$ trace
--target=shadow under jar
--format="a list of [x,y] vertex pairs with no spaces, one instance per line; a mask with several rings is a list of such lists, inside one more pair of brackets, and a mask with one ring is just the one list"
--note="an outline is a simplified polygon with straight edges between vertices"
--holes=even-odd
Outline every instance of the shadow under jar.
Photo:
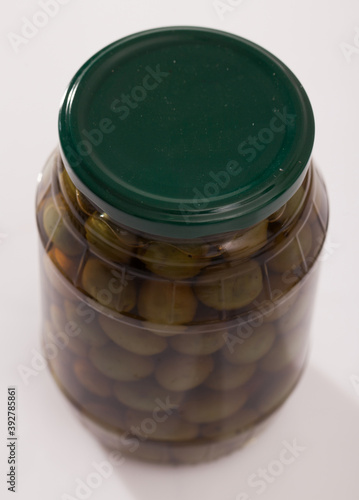
[[59,114],[60,147],[48,159],[37,191],[37,221],[40,238],[43,317],[43,348],[56,383],[78,411],[84,423],[107,446],[137,458],[164,463],[196,463],[217,458],[241,447],[292,392],[303,371],[308,351],[308,337],[318,271],[318,258],[325,240],[328,222],[328,204],[325,186],[311,159],[314,136],[314,122],[310,103],[299,81],[279,60],[261,48],[239,37],[207,29],[176,28],[153,30],[128,37],[100,51],[81,68],[68,87]]

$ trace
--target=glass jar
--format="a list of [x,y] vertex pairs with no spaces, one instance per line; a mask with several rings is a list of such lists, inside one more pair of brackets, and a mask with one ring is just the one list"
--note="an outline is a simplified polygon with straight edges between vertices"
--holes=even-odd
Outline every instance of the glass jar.
[[37,222],[40,236],[43,316],[43,348],[54,378],[83,421],[106,446],[145,460],[168,463],[193,463],[214,459],[242,446],[289,396],[303,372],[308,351],[308,337],[318,271],[318,261],[328,226],[328,204],[325,186],[311,158],[314,136],[314,122],[310,103],[300,83],[285,65],[260,47],[233,35],[203,28],[165,28],[133,35],[102,49],[80,69],[68,87],[60,109],[59,125],[60,145],[47,161],[37,192]]

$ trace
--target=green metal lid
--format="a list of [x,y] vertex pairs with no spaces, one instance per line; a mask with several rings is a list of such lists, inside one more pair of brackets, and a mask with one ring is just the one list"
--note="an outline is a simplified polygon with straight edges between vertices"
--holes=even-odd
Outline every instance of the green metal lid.
[[122,224],[144,232],[162,236],[190,238],[231,231],[251,226],[274,212],[290,198],[302,182],[309,164],[314,138],[314,120],[311,105],[301,84],[289,69],[271,54],[251,42],[231,34],[204,28],[173,27],[146,31],[120,40],[103,49],[86,62],[72,80],[64,96],[59,115],[59,129],[61,152],[66,168],[75,185],[105,212]]

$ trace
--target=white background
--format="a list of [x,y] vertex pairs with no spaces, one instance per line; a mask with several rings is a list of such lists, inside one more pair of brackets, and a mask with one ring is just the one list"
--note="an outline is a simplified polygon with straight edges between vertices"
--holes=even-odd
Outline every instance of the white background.
[[[261,498],[267,500],[339,499],[355,500],[359,499],[359,295],[358,291],[359,135],[359,0],[222,0],[236,5],[221,18],[210,0],[69,0],[28,43],[20,44],[17,53],[7,37],[12,32],[21,35],[24,17],[30,19],[41,10],[36,0],[2,1],[0,9],[1,112],[0,253],[1,372],[0,409],[0,497],[12,498],[5,485],[7,386],[14,384],[18,386],[18,499],[61,499],[65,493],[75,497],[76,479],[85,480],[93,470],[93,463],[108,459],[108,454],[78,422],[51,379],[47,370],[41,371],[25,385],[18,373],[19,364],[31,367],[32,349],[39,349],[40,315],[37,240],[34,212],[34,200],[37,175],[57,141],[57,114],[60,99],[69,80],[84,61],[101,48],[114,40],[137,31],[167,25],[201,25],[233,32],[262,45],[282,59],[296,74],[308,92],[314,108],[317,128],[315,157],[327,182],[331,206],[330,232],[322,264],[322,271],[313,327],[313,346],[309,366],[299,387],[269,427],[243,450],[216,462],[202,466],[173,468],[142,464],[127,460],[90,495],[91,499],[152,500],[242,500]],[[247,483],[249,476],[279,457],[285,440],[291,442],[295,439],[305,449],[261,495]]]

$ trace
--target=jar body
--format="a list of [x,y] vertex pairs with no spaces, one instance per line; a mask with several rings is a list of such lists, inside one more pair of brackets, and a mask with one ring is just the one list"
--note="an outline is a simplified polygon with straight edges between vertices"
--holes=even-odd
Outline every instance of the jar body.
[[318,258],[324,242],[328,223],[328,204],[324,183],[312,164],[302,185],[287,204],[267,219],[246,230],[191,240],[168,239],[139,233],[118,224],[103,213],[75,188],[64,169],[59,153],[55,151],[48,161],[37,194],[37,218],[40,240],[43,305],[43,348],[53,375],[59,387],[79,412],[83,420],[105,445],[138,458],[157,462],[194,463],[216,458],[240,447],[287,398],[300,378],[308,352],[308,334],[318,272]]

